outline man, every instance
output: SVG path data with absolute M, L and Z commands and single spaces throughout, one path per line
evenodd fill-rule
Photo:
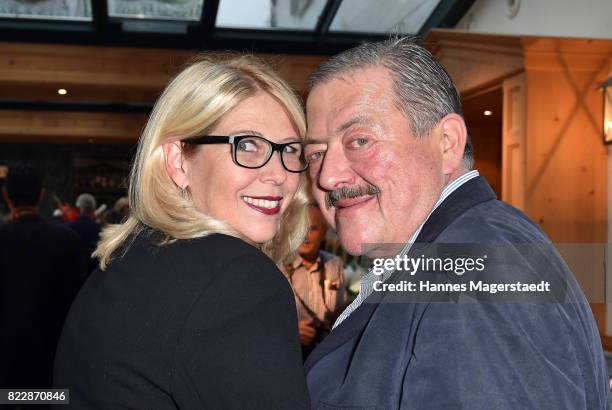
M 11 220 L 0 228 L 0 388 L 50 388 L 54 356 L 57 343 L 67 311 L 78 288 L 80 276 L 85 268 L 80 257 L 78 239 L 75 233 L 64 226 L 44 220 L 38 213 L 37 205 L 43 194 L 40 176 L 30 167 L 15 167 L 10 170 L 3 188 L 3 194 L 11 213 Z
M 79 215 L 77 219 L 68 223 L 69 228 L 76 232 L 80 239 L 82 254 L 82 258 L 87 261 L 87 271 L 86 275 L 96 267 L 98 262 L 97 259 L 91 257 L 97 246 L 99 239 L 101 227 L 96 221 L 96 201 L 93 195 L 88 193 L 84 193 L 78 196 L 75 204 L 79 211 Z
M 341 259 L 320 249 L 321 244 L 325 237 L 328 226 L 316 202 L 308 205 L 310 226 L 306 238 L 298 250 L 298 255 L 294 261 L 285 267 L 285 273 L 289 280 L 294 291 L 298 315 L 298 327 L 302 349 L 304 360 L 315 346 L 323 340 L 329 333 L 344 304 L 343 268 Z
M 410 251 L 413 243 L 457 244 L 466 243 L 500 244 L 497 256 L 506 257 L 506 264 L 498 264 L 502 278 L 549 275 L 560 278 L 565 297 L 573 303 L 506 303 L 461 302 L 450 300 L 434 304 L 424 297 L 420 302 L 384 303 L 388 295 L 379 293 L 380 283 L 399 283 L 393 268 L 378 276 L 371 271 L 363 278 L 359 296 L 339 317 L 332 332 L 311 354 L 305 365 L 314 408 L 449 409 L 602 409 L 608 401 L 609 387 L 598 331 L 588 305 L 575 280 L 544 234 L 524 214 L 495 199 L 494 193 L 477 171 L 472 171 L 472 151 L 463 117 L 458 93 L 448 74 L 429 52 L 408 38 L 366 44 L 345 52 L 322 64 L 311 76 L 307 105 L 308 133 L 305 155 L 309 161 L 314 193 L 327 221 L 337 230 L 342 245 L 350 253 L 376 258 L 419 257 Z M 536 257 L 513 244 L 541 244 L 549 248 L 548 258 Z M 388 252 L 392 244 L 401 244 L 398 251 Z M 459 301 L 470 297 L 462 294 Z

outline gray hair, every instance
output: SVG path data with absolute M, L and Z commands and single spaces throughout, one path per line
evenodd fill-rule
M 309 77 L 309 86 L 311 90 L 318 85 L 352 71 L 378 66 L 382 66 L 388 70 L 392 79 L 396 107 L 407 116 L 411 129 L 417 137 L 427 136 L 431 130 L 444 116 L 453 113 L 463 116 L 459 94 L 449 74 L 430 52 L 418 44 L 417 37 L 402 37 L 379 42 L 366 43 L 338 54 L 320 65 Z M 465 168 L 470 170 L 474 164 L 472 141 L 468 134 L 463 157 Z
M 81 213 L 95 211 L 96 207 L 96 201 L 93 195 L 88 193 L 84 193 L 78 196 L 75 204 Z

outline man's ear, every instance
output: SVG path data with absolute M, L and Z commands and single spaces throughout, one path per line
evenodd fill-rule
M 186 189 L 188 184 L 187 164 L 182 152 L 181 143 L 177 141 L 173 142 L 169 142 L 162 145 L 164 155 L 165 167 L 170 177 L 179 188 Z
M 452 174 L 459 170 L 463 167 L 463 158 L 467 137 L 467 130 L 464 119 L 456 113 L 452 113 L 445 116 L 439 123 L 439 128 L 442 134 L 442 147 L 443 169 L 443 174 Z

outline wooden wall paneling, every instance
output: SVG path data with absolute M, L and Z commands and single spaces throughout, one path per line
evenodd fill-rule
M 606 302 L 607 302 L 604 320 L 606 333 L 612 335 L 612 145 L 607 145 L 608 157 L 607 159 L 608 169 L 607 173 L 608 177 L 607 186 L 608 192 L 607 207 L 608 211 L 607 216 L 607 223 L 608 227 L 607 231 L 606 256 L 605 264 L 606 272 Z M 612 76 L 612 54 L 609 59 L 608 68 L 609 66 L 608 78 Z M 609 350 L 612 350 L 612 337 L 609 338 Z
M 488 85 L 498 86 L 504 78 L 515 74 L 523 69 L 523 56 L 520 41 L 517 37 L 472 35 L 464 33 L 458 33 L 451 30 L 435 30 L 425 39 L 428 47 L 449 73 L 462 95 L 467 95 Z
M 502 142 L 502 200 L 521 210 L 525 210 L 525 190 L 526 156 L 526 84 L 524 74 L 519 74 L 502 82 L 503 94 Z
M 527 108 L 529 117 L 527 131 L 526 211 L 555 242 L 605 242 L 607 222 L 607 152 L 601 138 L 602 108 L 601 94 L 596 88 L 597 84 L 605 79 L 608 72 L 609 53 L 612 53 L 612 42 L 602 42 L 546 39 L 538 41 L 525 42 L 525 64 L 527 83 Z

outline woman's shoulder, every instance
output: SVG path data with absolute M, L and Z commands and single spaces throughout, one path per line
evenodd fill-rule
M 261 251 L 252 245 L 237 237 L 219 233 L 215 233 L 203 237 L 185 240 L 176 240 L 172 245 L 181 250 L 190 250 L 196 252 L 203 252 L 219 257 L 226 257 L 233 258 L 238 254 L 254 258 L 264 258 L 269 260 Z
M 172 271 L 183 276 L 193 276 L 201 278 L 211 275 L 216 276 L 222 275 L 227 277 L 223 281 L 238 281 L 251 277 L 252 273 L 259 272 L 263 275 L 257 279 L 264 281 L 270 280 L 277 281 L 284 278 L 273 261 L 260 250 L 239 238 L 223 234 L 213 234 L 198 238 L 178 240 L 164 243 L 164 236 L 157 231 L 146 231 L 126 242 L 126 247 L 110 265 L 108 270 L 150 271 Z
M 257 303 L 258 295 L 262 297 L 280 292 L 281 294 L 292 295 L 288 281 L 275 263 L 259 249 L 238 238 L 220 234 L 216 234 L 181 244 L 183 245 L 193 257 L 191 264 L 200 266 L 205 258 L 209 270 L 217 278 L 210 284 L 216 289 L 230 289 L 234 292 L 239 288 L 249 289 L 251 296 L 255 298 L 249 302 Z
M 124 254 L 113 260 L 105 271 L 96 270 L 88 280 L 84 290 L 93 292 L 97 289 L 120 289 L 121 297 L 140 298 L 142 294 L 149 295 L 153 293 L 164 295 L 169 300 L 181 300 L 190 305 L 204 294 L 208 301 L 233 299 L 240 289 L 249 290 L 250 298 L 239 298 L 232 303 L 252 304 L 275 293 L 291 294 L 288 282 L 272 261 L 258 249 L 238 238 L 220 234 L 214 234 L 196 239 L 176 240 L 170 243 L 160 244 L 161 235 L 144 233 L 133 239 Z
M 213 234 L 204 237 L 187 240 L 181 240 L 169 245 L 169 253 L 175 252 L 183 258 L 201 266 L 201 261 L 206 260 L 206 265 L 211 266 L 230 268 L 234 271 L 237 270 L 242 270 L 242 267 L 266 267 L 266 269 L 277 268 L 271 259 L 260 250 L 239 238 L 223 234 Z
M 140 261 L 144 259 L 157 260 L 177 258 L 186 259 L 195 259 L 210 258 L 214 260 L 227 260 L 232 259 L 239 255 L 250 258 L 270 261 L 261 251 L 239 238 L 224 234 L 216 233 L 197 238 L 168 240 L 164 234 L 156 230 L 148 229 L 128 238 L 117 252 L 116 262 L 127 259 L 136 259 Z

